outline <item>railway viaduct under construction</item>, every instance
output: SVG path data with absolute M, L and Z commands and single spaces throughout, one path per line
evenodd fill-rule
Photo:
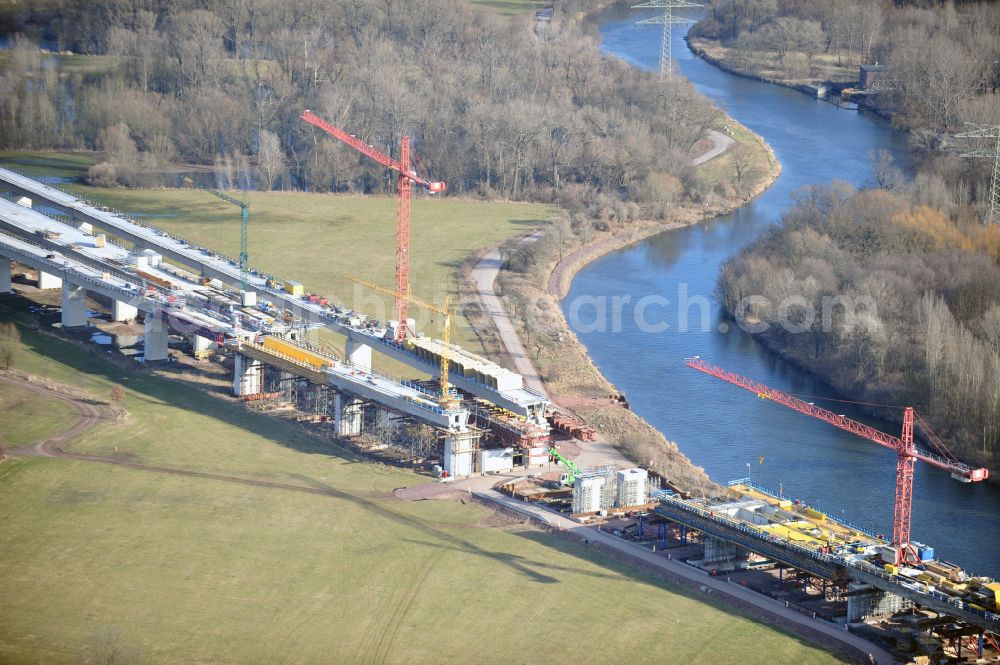
M 110 300 L 113 320 L 145 319 L 144 361 L 164 360 L 170 333 L 188 336 L 196 352 L 214 349 L 234 355 L 233 394 L 246 397 L 264 392 L 265 368 L 278 370 L 283 380 L 300 379 L 321 396 L 312 400 L 329 413 L 339 435 L 352 436 L 362 432 L 364 408 L 371 406 L 433 428 L 442 440 L 444 472 L 457 477 L 480 471 L 479 442 L 485 431 L 518 449 L 517 454 L 540 465 L 547 457 L 549 399 L 525 386 L 523 376 L 454 345 L 420 335 L 398 340 L 392 322 L 376 321 L 324 297 L 305 293 L 299 283 L 254 272 L 242 276 L 238 261 L 188 242 L 154 227 L 7 168 L 0 168 L 0 268 L 0 292 L 10 292 L 12 261 L 38 271 L 39 288 L 62 288 L 62 326 L 69 328 L 87 325 L 86 295 L 93 292 Z M 386 376 L 372 370 L 373 351 L 393 359 L 434 380 L 441 376 L 441 353 L 448 353 L 448 383 L 457 398 L 444 406 L 429 383 Z M 308 346 L 302 332 L 322 326 L 345 337 L 345 353 L 343 359 Z M 49 216 L 38 211 L 38 206 L 57 211 Z

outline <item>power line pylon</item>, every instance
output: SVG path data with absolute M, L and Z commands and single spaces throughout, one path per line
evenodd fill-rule
M 703 5 L 683 0 L 649 0 L 640 4 L 632 6 L 632 9 L 655 9 L 660 8 L 664 9 L 664 15 L 638 21 L 635 25 L 663 25 L 660 50 L 659 69 L 661 79 L 672 76 L 672 25 L 677 24 L 690 24 L 696 22 L 688 18 L 674 16 L 673 10 L 702 7 Z
M 961 157 L 993 159 L 990 192 L 990 204 L 986 222 L 1000 224 L 1000 125 L 991 125 L 972 123 L 965 123 L 975 128 L 967 132 L 956 134 L 956 138 L 994 139 L 992 147 L 988 141 L 983 141 L 979 147 L 969 152 L 963 153 Z

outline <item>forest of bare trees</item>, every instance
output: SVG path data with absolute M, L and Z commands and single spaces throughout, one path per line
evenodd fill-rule
M 141 184 L 163 164 L 182 162 L 209 164 L 221 160 L 254 165 L 257 188 L 302 188 L 314 191 L 387 191 L 394 185 L 387 175 L 296 118 L 307 107 L 391 154 L 403 134 L 411 134 L 421 161 L 458 193 L 583 204 L 600 193 L 616 201 L 663 207 L 650 195 L 665 178 L 677 183 L 683 197 L 696 200 L 713 194 L 689 164 L 689 150 L 720 121 L 720 113 L 680 77 L 663 87 L 654 76 L 600 54 L 591 39 L 556 11 L 554 30 L 536 34 L 531 16 L 507 18 L 476 10 L 460 0 L 114 0 L 94 4 L 84 0 L 50 0 L 31 9 L 0 9 L 0 25 L 16 35 L 0 80 L 0 148 L 93 149 L 105 155 L 90 177 L 97 183 Z M 38 45 L 100 56 L 93 68 L 63 72 Z
M 880 188 L 858 192 L 841 182 L 800 192 L 797 203 L 770 233 L 725 265 L 719 288 L 725 307 L 764 342 L 825 379 L 844 393 L 866 402 L 915 406 L 962 457 L 993 467 L 1000 455 L 1000 225 L 983 226 L 971 214 L 946 214 L 922 202 L 915 183 L 905 181 L 892 192 Z
M 991 467 L 1000 456 L 1000 225 L 983 226 L 989 204 L 989 163 L 959 157 L 961 151 L 977 147 L 953 138 L 968 122 L 1000 123 L 1000 4 L 977 2 L 913 3 L 876 0 L 712 0 L 708 17 L 695 28 L 698 33 L 726 44 L 734 58 L 769 52 L 771 67 L 793 76 L 795 68 L 809 70 L 811 60 L 822 54 L 851 77 L 862 62 L 883 65 L 872 105 L 910 134 L 911 173 L 903 174 L 886 151 L 871 153 L 874 189 L 859 192 L 842 183 L 806 189 L 784 217 L 784 223 L 729 262 L 720 279 L 720 293 L 726 309 L 768 346 L 818 374 L 848 396 L 870 403 L 915 405 L 964 458 Z
M 889 2 L 885 0 L 711 0 L 708 17 L 697 25 L 693 33 L 722 41 L 737 53 L 770 52 L 786 70 L 805 69 L 807 75 L 811 59 L 821 53 L 835 56 L 837 64 L 853 68 L 861 64 L 881 64 L 886 70 L 878 85 L 877 106 L 906 128 L 954 130 L 965 122 L 1000 122 L 1000 5 L 994 2 Z

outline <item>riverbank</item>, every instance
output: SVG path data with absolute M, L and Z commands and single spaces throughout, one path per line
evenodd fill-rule
M 819 68 L 821 75 L 814 75 L 811 70 L 804 77 L 801 73 L 796 74 L 767 60 L 758 52 L 753 52 L 748 56 L 741 59 L 736 57 L 734 49 L 727 47 L 718 40 L 688 34 L 686 40 L 692 52 L 713 65 L 733 75 L 790 88 L 815 97 L 819 88 L 824 87 L 839 90 L 857 83 L 858 78 L 856 68 L 836 65 L 827 63 Z
M 664 220 L 640 220 L 622 227 L 594 233 L 584 240 L 574 235 L 569 239 L 564 228 L 548 227 L 548 236 L 534 243 L 540 253 L 535 270 L 521 273 L 506 269 L 500 271 L 495 288 L 516 326 L 516 331 L 547 392 L 555 404 L 584 420 L 626 457 L 661 474 L 692 492 L 712 492 L 716 487 L 702 468 L 697 466 L 672 442 L 642 418 L 630 410 L 620 390 L 600 372 L 564 317 L 558 301 L 565 296 L 574 275 L 591 262 L 611 252 L 634 244 L 660 233 L 689 226 L 733 211 L 766 190 L 781 173 L 781 164 L 763 138 L 732 119 L 727 119 L 728 133 L 749 150 L 760 167 L 756 181 L 748 187 L 746 196 L 731 194 L 708 205 L 677 206 Z M 482 310 L 477 313 L 467 314 L 488 353 L 498 360 L 507 361 L 496 330 Z M 478 256 L 467 261 L 463 274 L 463 295 L 473 291 L 469 276 Z M 713 170 L 719 176 L 722 156 L 700 167 Z

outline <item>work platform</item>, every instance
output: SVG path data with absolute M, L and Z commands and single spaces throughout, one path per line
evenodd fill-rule
M 658 505 L 654 512 L 668 520 L 698 531 L 707 536 L 733 544 L 772 560 L 783 563 L 824 579 L 843 582 L 852 581 L 865 584 L 994 634 L 1000 627 L 1000 613 L 975 608 L 970 597 L 945 592 L 897 573 L 889 573 L 879 562 L 879 554 L 888 544 L 871 532 L 837 519 L 802 503 L 775 495 L 764 488 L 743 480 L 730 483 L 730 495 L 723 499 L 685 499 L 668 492 L 657 493 Z

